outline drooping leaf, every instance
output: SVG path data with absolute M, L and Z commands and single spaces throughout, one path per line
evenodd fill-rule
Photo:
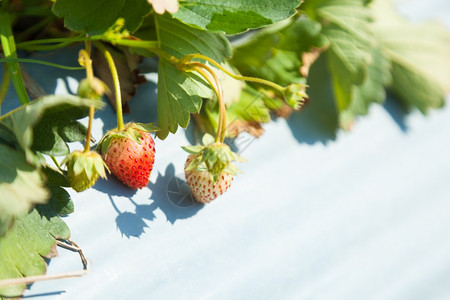
M 5 226 L 11 223 L 12 218 L 24 215 L 37 203 L 44 203 L 51 195 L 45 187 L 43 182 L 49 182 L 49 185 L 58 186 L 51 182 L 42 171 L 42 160 L 37 151 L 49 153 L 65 153 L 69 151 L 66 142 L 85 138 L 79 133 L 84 131 L 84 127 L 75 120 L 87 115 L 89 104 L 100 108 L 103 102 L 84 99 L 73 96 L 47 96 L 20 107 L 0 117 L 0 211 L 1 227 L 0 232 L 5 232 Z
M 390 61 L 379 48 L 373 48 L 371 52 L 372 57 L 372 61 L 368 66 L 368 70 L 367 79 L 360 85 L 354 85 L 352 93 L 353 97 L 349 106 L 340 112 L 340 126 L 345 129 L 349 129 L 351 128 L 356 117 L 362 115 L 366 115 L 369 111 L 370 103 L 383 103 L 386 97 L 385 87 L 390 83 L 392 79 L 390 69 Z
M 300 18 L 294 22 L 283 24 L 278 29 L 270 27 L 259 32 L 252 37 L 249 41 L 235 49 L 232 61 L 233 65 L 237 67 L 242 74 L 266 79 L 278 83 L 279 85 L 286 86 L 293 83 L 301 83 L 305 81 L 299 71 L 303 64 L 302 59 L 302 54 L 309 52 L 313 48 L 323 47 L 327 41 L 321 33 L 321 28 L 320 24 L 307 18 Z
M 76 120 L 87 115 L 89 106 L 93 105 L 97 108 L 103 107 L 103 103 L 99 101 L 93 101 L 69 95 L 60 96 L 50 95 L 38 99 L 7 114 L 3 115 L 0 119 L 0 137 L 11 143 L 21 147 L 26 152 L 29 162 L 32 158 L 31 150 L 54 155 L 63 155 L 68 153 L 69 149 L 66 143 L 80 140 L 84 138 L 85 130 L 84 126 L 77 122 Z
M 358 85 L 363 83 L 367 79 L 368 65 L 371 61 L 370 51 L 376 42 L 370 28 L 371 17 L 369 8 L 365 5 L 365 1 L 361 0 L 344 0 L 340 1 L 324 0 L 306 1 L 302 7 L 307 15 L 314 20 L 322 24 L 322 33 L 326 36 L 330 43 L 327 55 L 329 68 L 332 74 L 333 89 L 335 92 L 335 99 L 339 111 L 345 110 L 351 104 L 353 97 L 353 85 Z
M 306 79 L 310 66 L 318 56 L 321 49 L 328 45 L 328 41 L 321 31 L 322 27 L 319 23 L 310 19 L 303 15 L 302 17 L 264 29 L 253 35 L 247 42 L 236 49 L 232 60 L 233 65 L 238 68 L 241 73 L 245 75 L 266 79 L 285 87 L 289 86 L 299 88 L 306 83 Z M 266 106 L 280 116 L 288 117 L 293 110 L 286 103 L 283 95 L 279 92 L 263 85 L 253 84 L 254 87 L 263 92 L 263 94 L 259 93 Z M 251 127 L 247 129 L 256 133 L 261 133 L 258 124 L 250 123 Z
M 173 133 L 177 131 L 178 125 L 186 127 L 189 121 L 190 113 L 194 113 L 200 110 L 202 102 L 201 97 L 210 98 L 212 95 L 212 91 L 207 82 L 194 73 L 183 72 L 164 59 L 160 59 L 158 69 L 158 126 L 160 130 L 157 135 L 162 139 L 168 136 L 169 131 Z M 192 28 L 166 15 L 162 16 L 155 16 L 155 20 L 157 31 L 159 44 L 161 48 L 177 58 L 181 58 L 188 54 L 200 53 L 213 59 L 220 63 L 230 55 L 230 47 L 227 39 L 221 34 L 212 33 Z
M 305 141 L 309 143 L 320 141 L 324 142 L 330 139 L 334 139 L 339 125 L 338 114 L 332 88 L 332 79 L 327 64 L 327 59 L 325 55 L 321 55 L 312 65 L 309 73 L 308 82 L 308 87 L 306 91 L 310 98 L 310 101 L 301 112 L 295 112 L 298 116 L 290 118 L 290 126 L 295 128 L 296 131 L 299 128 L 308 129 L 308 134 L 312 137 Z
M 24 276 L 31 276 L 45 274 L 47 266 L 43 258 L 55 255 L 55 238 L 61 238 L 65 239 L 70 237 L 70 232 L 67 226 L 62 220 L 57 213 L 49 204 L 32 210 L 30 213 L 18 218 L 12 230 L 7 233 L 6 236 L 0 238 L 0 280 L 14 278 L 20 278 Z M 11 297 L 17 297 L 21 295 L 26 286 L 23 284 L 3 287 L 0 287 L 0 296 Z
M 376 38 L 371 28 L 373 17 L 367 1 L 359 0 L 344 0 L 340 1 L 322 0 L 315 1 L 309 1 L 302 6 L 308 16 L 317 22 L 321 23 L 322 33 L 328 40 L 329 44 L 325 53 L 328 68 L 327 73 L 331 77 L 333 97 L 336 104 L 339 126 L 345 129 L 350 129 L 356 116 L 366 114 L 371 103 L 376 102 L 380 103 L 385 99 L 384 87 L 391 81 L 390 70 L 390 62 Z M 311 97 L 311 101 L 316 100 Z
M 142 18 L 149 12 L 151 7 L 146 0 L 103 0 L 99 1 L 83 0 L 56 0 L 52 9 L 56 15 L 64 18 L 64 23 L 66 27 L 73 31 L 80 31 L 92 35 L 102 34 L 110 28 L 119 19 L 124 19 L 124 29 L 133 32 L 138 29 L 142 22 Z
M 389 87 L 406 108 L 415 107 L 425 114 L 430 108 L 440 108 L 444 103 L 446 93 L 450 90 L 450 33 L 443 26 L 434 23 L 416 24 L 406 21 L 396 13 L 391 2 L 387 1 L 374 1 L 372 7 L 375 14 L 375 21 L 373 29 L 383 49 L 392 62 L 392 82 Z
M 288 18 L 294 14 L 301 1 L 299 0 L 280 0 L 276 1 L 270 0 L 247 0 L 245 1 L 237 0 L 217 1 L 211 0 L 187 0 L 180 3 L 179 11 L 173 16 L 181 21 L 192 26 L 206 30 L 231 34 L 241 33 L 249 29 L 260 28 Z
M 39 171 L 34 166 L 27 164 L 25 155 L 23 151 L 14 149 L 6 145 L 0 143 L 0 219 L 7 220 L 12 217 L 24 215 L 36 204 L 41 203 L 45 203 L 49 197 L 49 192 L 45 189 L 43 179 Z M 3 227 L 1 231 L 5 231 Z

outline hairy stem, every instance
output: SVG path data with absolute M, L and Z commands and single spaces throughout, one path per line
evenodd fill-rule
M 94 117 L 95 111 L 95 107 L 91 105 L 89 108 L 89 116 L 87 130 L 85 143 L 84 148 L 84 153 L 85 153 L 89 152 L 90 148 L 90 143 L 92 127 L 92 122 Z
M 17 59 L 17 55 L 15 45 L 14 37 L 12 33 L 12 27 L 10 15 L 6 10 L 0 8 L 0 39 L 4 54 L 5 58 Z M 13 85 L 15 89 L 20 102 L 22 105 L 30 102 L 30 100 L 26 90 L 21 71 L 20 66 L 18 62 L 7 62 L 8 69 Z
M 92 60 L 90 56 L 92 47 L 90 41 L 85 41 L 85 50 L 80 50 L 80 64 L 85 67 L 86 71 L 86 76 L 88 80 L 91 87 L 94 86 L 94 76 L 92 64 Z M 90 149 L 90 143 L 92 127 L 92 123 L 94 116 L 95 112 L 95 108 L 92 104 L 89 108 L 89 114 L 87 130 L 84 148 L 84 153 L 87 153 Z
M 259 78 L 254 77 L 250 77 L 238 75 L 232 73 L 228 70 L 226 69 L 214 60 L 204 55 L 200 54 L 190 54 L 181 59 L 181 62 L 187 62 L 191 60 L 196 58 L 206 60 L 229 76 L 233 78 L 233 79 L 257 83 L 269 86 L 282 93 L 284 92 L 285 88 L 273 82 Z
M 226 109 L 225 104 L 223 98 L 223 94 L 220 82 L 217 77 L 214 71 L 208 66 L 202 63 L 198 62 L 193 62 L 189 64 L 194 66 L 194 70 L 201 74 L 208 82 L 213 89 L 218 99 L 219 105 L 219 114 L 218 127 L 215 141 L 223 143 L 225 138 L 226 126 Z M 205 70 L 209 72 L 214 80 L 214 84 L 209 75 L 205 71 Z
M 116 104 L 117 122 L 117 126 L 118 130 L 123 130 L 124 126 L 122 108 L 122 102 L 120 85 L 118 73 L 113 59 L 109 51 L 100 43 L 96 43 L 96 45 L 105 57 L 107 61 L 113 80 L 115 92 Z

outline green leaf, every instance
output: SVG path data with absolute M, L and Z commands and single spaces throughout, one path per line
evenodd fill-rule
M 371 61 L 370 51 L 376 42 L 370 28 L 371 17 L 369 8 L 365 5 L 365 1 L 361 0 L 343 0 L 339 1 L 327 0 L 320 1 L 308 1 L 302 7 L 310 18 L 322 24 L 322 33 L 329 39 L 328 64 L 333 77 L 332 83 L 335 94 L 335 99 L 339 111 L 345 110 L 351 104 L 353 97 L 353 85 L 358 85 L 363 83 L 367 79 L 368 71 L 368 65 Z
M 20 216 L 26 214 L 36 203 L 45 203 L 49 197 L 49 192 L 45 189 L 43 179 L 39 171 L 34 167 L 27 163 L 25 155 L 22 151 L 13 149 L 1 143 L 0 146 L 0 218 L 5 219 L 12 216 Z
M 245 44 L 240 46 L 235 49 L 232 61 L 233 65 L 238 68 L 240 72 L 248 76 L 252 76 L 266 79 L 278 83 L 279 85 L 286 86 L 292 83 L 305 83 L 299 71 L 302 64 L 302 54 L 309 51 L 313 48 L 323 47 L 327 42 L 321 32 L 321 25 L 317 22 L 312 21 L 308 18 L 302 17 L 293 22 L 282 24 L 277 27 L 271 27 L 262 30 L 250 38 Z
M 325 55 L 327 63 L 327 74 L 331 80 L 334 101 L 336 105 L 338 121 L 339 126 L 345 129 L 350 129 L 356 116 L 366 114 L 371 103 L 376 102 L 381 103 L 385 97 L 384 87 L 390 82 L 390 62 L 377 41 L 371 27 L 373 18 L 372 13 L 366 2 L 362 0 L 343 0 L 339 1 L 323 0 L 309 1 L 302 7 L 308 16 L 322 25 L 322 34 L 330 41 Z M 315 101 L 315 97 L 310 97 L 311 101 Z
M 90 35 L 95 35 L 102 34 L 106 31 L 120 19 L 124 19 L 124 29 L 133 32 L 138 29 L 142 22 L 143 17 L 149 12 L 151 7 L 146 0 L 103 0 L 99 1 L 83 0 L 56 0 L 53 6 L 53 12 L 58 16 L 64 18 L 64 23 L 66 27 L 73 31 L 78 31 L 85 32 Z
M 355 85 L 353 88 L 353 99 L 348 107 L 340 112 L 340 126 L 345 129 L 350 129 L 353 124 L 354 119 L 358 116 L 368 114 L 370 103 L 383 103 L 386 97 L 385 88 L 392 80 L 390 69 L 390 61 L 379 48 L 374 48 L 371 52 L 373 61 L 368 66 L 368 79 L 360 85 Z
M 443 26 L 434 23 L 416 24 L 407 22 L 398 15 L 389 1 L 374 1 L 372 6 L 375 13 L 375 21 L 373 29 L 385 52 L 392 62 L 392 82 L 389 88 L 407 108 L 414 107 L 418 108 L 422 113 L 426 113 L 430 108 L 438 108 L 444 104 L 446 92 L 450 91 L 450 33 Z
M 87 115 L 89 105 L 102 106 L 102 102 L 83 99 L 73 96 L 46 96 L 14 110 L 0 117 L 0 142 L 0 165 L 0 216 L 2 228 L 0 232 L 5 232 L 4 227 L 11 222 L 11 218 L 25 214 L 37 203 L 44 203 L 50 195 L 44 185 L 47 177 L 49 185 L 55 185 L 52 180 L 56 177 L 46 171 L 44 175 L 41 166 L 43 161 L 36 151 L 41 151 L 49 153 L 61 153 L 60 149 L 64 149 L 68 152 L 66 141 L 73 141 L 77 135 L 81 125 L 74 120 Z M 60 185 L 66 185 L 59 178 Z M 51 128 L 51 130 L 42 130 L 42 128 Z
M 45 274 L 47 265 L 42 257 L 48 257 L 55 254 L 53 250 L 56 238 L 69 238 L 70 232 L 67 226 L 53 209 L 49 205 L 36 208 L 30 213 L 17 219 L 16 223 L 12 230 L 5 236 L 0 239 L 0 280 L 12 278 L 20 278 L 24 276 L 31 276 Z M 4 287 L 0 287 L 0 295 L 7 297 L 19 297 L 27 286 L 23 284 Z
M 276 1 L 270 0 L 248 0 L 244 1 L 240 0 L 214 1 L 216 0 L 187 0 L 181 2 L 178 12 L 173 16 L 176 18 L 189 25 L 206 30 L 231 34 L 241 33 L 247 30 L 269 25 L 288 18 L 296 12 L 296 7 L 300 5 L 300 0 L 280 0 Z
M 232 103 L 227 111 L 227 125 L 235 120 L 240 120 L 252 122 L 253 121 L 260 123 L 266 123 L 270 121 L 270 113 L 265 104 L 262 95 L 247 85 L 242 91 L 241 96 L 238 101 Z
M 189 124 L 190 113 L 194 113 L 200 110 L 202 102 L 202 98 L 208 98 L 212 97 L 212 91 L 208 84 L 200 77 L 194 73 L 183 72 L 164 59 L 160 59 L 158 69 L 158 126 L 160 129 L 157 134 L 162 139 L 166 138 L 169 132 L 175 133 L 179 125 L 185 127 Z M 230 54 L 230 46 L 228 40 L 221 34 L 216 34 L 192 28 L 183 24 L 167 15 L 162 16 L 155 16 L 155 22 L 157 30 L 159 44 L 161 48 L 177 58 L 181 58 L 188 54 L 200 53 L 209 57 L 220 63 L 224 61 Z
M 74 96 L 66 95 L 62 96 L 51 95 L 43 97 L 6 114 L 0 118 L 0 138 L 3 138 L 10 143 L 17 145 L 24 149 L 28 160 L 32 160 L 32 155 L 30 150 L 38 151 L 52 155 L 63 155 L 68 153 L 69 149 L 66 143 L 84 139 L 85 127 L 75 120 L 88 115 L 88 106 L 93 105 L 97 108 L 103 107 L 103 103 L 99 101 L 93 101 Z

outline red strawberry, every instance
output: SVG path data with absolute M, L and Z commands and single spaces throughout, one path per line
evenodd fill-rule
M 139 189 L 148 185 L 150 174 L 153 168 L 155 156 L 155 148 L 153 139 L 148 130 L 149 126 L 144 127 L 143 124 L 128 123 L 123 131 L 113 130 L 107 133 L 100 143 L 99 147 L 101 147 L 103 158 L 111 172 L 120 180 L 128 186 L 135 189 Z
M 186 181 L 192 192 L 194 196 L 199 202 L 204 203 L 208 203 L 216 198 L 220 195 L 224 193 L 230 186 L 234 176 L 230 174 L 223 171 L 219 176 L 215 184 L 211 176 L 211 175 L 208 171 L 204 171 L 200 172 L 195 170 L 185 172 Z M 196 156 L 192 154 L 188 156 L 185 166 L 186 169 Z
M 204 203 L 208 203 L 224 193 L 230 186 L 234 176 L 239 171 L 231 162 L 236 160 L 243 161 L 243 158 L 237 154 L 232 152 L 228 146 L 219 142 L 215 142 L 213 137 L 207 134 L 203 138 L 203 142 L 204 146 L 191 146 L 183 147 L 184 150 L 191 154 L 188 157 L 185 164 L 185 175 L 187 183 L 197 201 Z

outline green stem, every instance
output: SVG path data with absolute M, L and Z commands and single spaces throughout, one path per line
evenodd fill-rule
M 0 9 L 0 38 L 5 58 L 17 59 L 17 55 L 15 46 L 14 37 L 12 33 L 12 27 L 10 15 L 6 10 Z M 22 105 L 30 102 L 25 86 L 22 75 L 19 63 L 17 62 L 9 62 L 7 64 L 10 75 L 19 100 Z
M 90 148 L 91 131 L 92 127 L 92 122 L 94 117 L 95 111 L 95 107 L 91 105 L 89 108 L 89 116 L 87 130 L 85 143 L 84 148 L 84 153 L 85 153 L 89 152 Z
M 3 72 L 3 77 L 2 82 L 0 86 L 0 116 L 1 114 L 1 106 L 8 90 L 10 82 L 10 74 L 8 71 L 7 65 L 4 65 Z
M 79 42 L 83 42 L 87 40 L 93 40 L 98 39 L 102 36 L 88 37 L 87 37 L 83 35 L 77 35 L 79 36 L 71 37 L 57 38 L 43 39 L 39 39 L 33 40 L 17 43 L 17 48 L 23 49 L 27 49 L 31 47 L 36 45 L 41 46 L 55 46 L 52 44 L 65 43 L 69 44 L 72 43 Z
M 213 89 L 218 99 L 219 105 L 219 116 L 217 132 L 215 142 L 223 143 L 225 138 L 226 126 L 226 108 L 224 103 L 222 90 L 220 82 L 212 69 L 206 65 L 202 63 L 198 62 L 193 62 L 189 64 L 195 67 L 193 70 L 201 74 L 208 82 Z M 208 75 L 205 70 L 209 72 L 214 80 L 214 84 Z
M 269 86 L 282 93 L 284 92 L 285 88 L 273 82 L 259 78 L 254 77 L 250 77 L 238 75 L 232 73 L 228 70 L 226 69 L 214 60 L 208 57 L 201 54 L 190 54 L 181 59 L 181 62 L 187 62 L 191 60 L 196 58 L 205 60 L 209 62 L 229 76 L 237 80 L 241 80 L 251 82 L 253 82 Z
M 95 85 L 94 84 L 94 74 L 92 64 L 92 60 L 90 56 L 92 48 L 91 42 L 89 41 L 85 41 L 85 50 L 80 51 L 80 55 L 82 60 L 82 66 L 83 64 L 86 70 L 86 76 L 91 86 Z M 95 112 L 95 108 L 92 104 L 89 108 L 89 115 L 88 124 L 85 143 L 84 148 L 84 153 L 86 153 L 90 151 L 90 143 L 92 126 L 92 122 L 94 117 Z
M 60 165 L 56 159 L 52 154 L 50 157 L 56 166 L 61 172 L 62 170 L 62 169 Z
M 96 43 L 96 45 L 105 57 L 107 61 L 113 80 L 115 92 L 116 104 L 117 122 L 117 126 L 118 130 L 123 130 L 124 126 L 122 108 L 122 102 L 120 85 L 118 73 L 113 59 L 109 51 L 100 43 Z
M 102 39 L 102 40 L 111 42 L 112 44 L 137 48 L 147 48 L 145 49 L 152 48 L 158 48 L 158 42 L 156 41 L 145 41 L 128 39 L 124 39 L 112 40 Z
M 34 59 L 20 58 L 14 58 L 16 59 L 10 58 L 3 58 L 5 59 L 0 59 L 0 62 L 7 63 L 15 62 L 26 63 L 32 63 L 44 65 L 57 68 L 68 70 L 81 70 L 85 68 L 81 67 L 76 67 L 66 66 L 50 62 L 43 61 Z

